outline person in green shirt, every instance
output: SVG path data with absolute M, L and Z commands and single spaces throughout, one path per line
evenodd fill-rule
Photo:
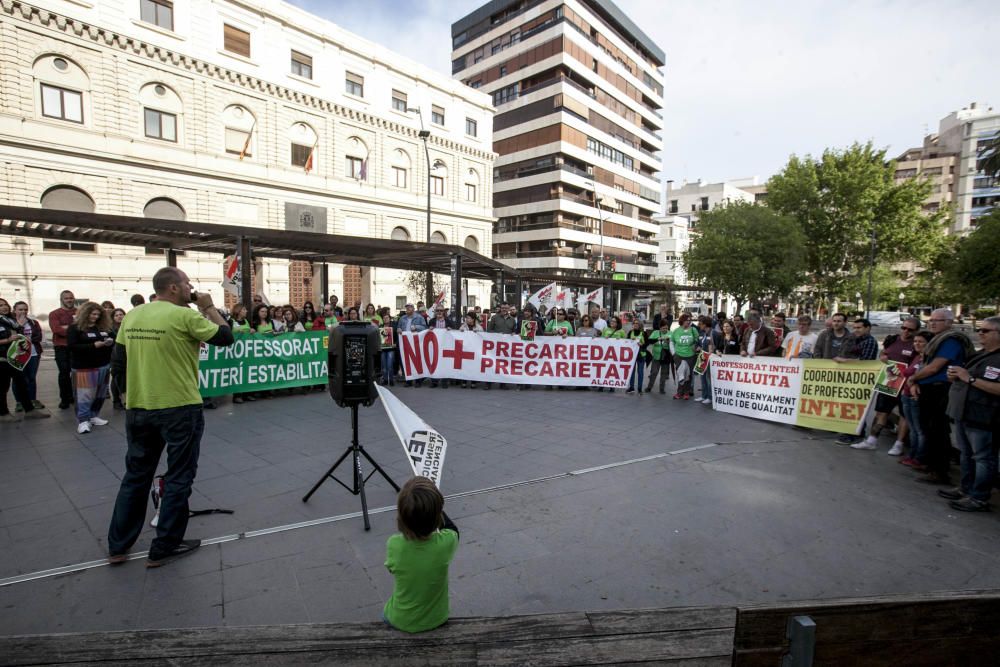
M 665 394 L 665 385 L 670 376 L 670 370 L 672 366 L 672 359 L 670 351 L 670 320 L 664 317 L 659 320 L 659 328 L 651 332 L 648 339 L 652 344 L 652 358 L 650 367 L 649 378 L 645 391 L 650 393 L 654 384 L 659 376 L 659 394 Z
M 449 603 L 448 570 L 458 548 L 459 538 L 458 528 L 443 512 L 444 498 L 433 482 L 426 477 L 416 476 L 408 481 L 399 492 L 397 503 L 397 526 L 400 531 L 387 539 L 385 566 L 394 578 L 393 593 L 383 607 L 383 621 L 395 629 L 410 633 L 422 632 L 438 627 L 447 621 L 450 614 Z
M 612 316 L 607 325 L 602 332 L 600 336 L 607 338 L 625 338 L 627 333 L 623 330 L 620 318 L 617 316 Z
M 673 398 L 678 399 L 689 400 L 693 394 L 692 373 L 694 367 L 698 335 L 696 329 L 691 326 L 691 316 L 688 312 L 680 316 L 678 327 L 670 332 L 670 350 L 677 368 L 678 385 L 677 390 Z
M 545 331 L 545 335 L 558 335 L 564 337 L 574 335 L 574 330 L 572 325 L 566 318 L 567 313 L 565 309 L 559 308 L 556 312 L 555 318 L 551 320 L 546 324 Z
M 122 323 L 116 338 L 112 366 L 115 376 L 126 379 L 124 390 L 127 398 L 125 474 L 122 479 L 108 533 L 109 564 L 122 564 L 145 525 L 147 498 L 164 448 L 168 453 L 168 464 L 156 533 L 149 549 L 147 567 L 157 567 L 192 552 L 200 546 L 200 540 L 184 540 L 189 514 L 188 500 L 196 472 L 204 423 L 203 404 L 199 389 L 198 367 L 201 345 L 229 346 L 235 342 L 231 330 L 214 305 L 210 293 L 193 293 L 187 274 L 174 267 L 164 267 L 155 273 L 152 283 L 158 299 L 128 313 Z M 189 308 L 193 300 L 201 314 Z
M 253 315 L 251 319 L 253 331 L 260 334 L 274 334 L 274 328 L 270 309 L 267 305 L 259 304 L 253 309 Z

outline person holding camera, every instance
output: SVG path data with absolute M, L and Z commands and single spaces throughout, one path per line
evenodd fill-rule
M 98 415 L 107 396 L 109 385 L 109 373 L 112 349 L 115 343 L 109 311 L 96 302 L 87 302 L 78 309 L 74 322 L 68 327 L 67 336 L 79 434 L 90 433 L 92 426 L 104 426 L 109 422 Z
M 196 472 L 204 423 L 202 400 L 199 391 L 198 368 L 200 344 L 227 346 L 234 342 L 232 332 L 207 293 L 194 293 L 186 273 L 174 267 L 163 267 L 152 277 L 157 300 L 129 313 L 122 323 L 116 343 L 113 364 L 116 376 L 126 378 L 127 407 L 126 416 L 126 472 L 122 479 L 109 529 L 109 564 L 122 564 L 143 528 L 149 491 L 163 450 L 168 451 L 168 464 L 156 533 L 149 550 L 147 567 L 158 567 L 200 547 L 200 540 L 184 540 L 189 514 L 188 501 Z M 201 314 L 188 308 L 193 301 Z

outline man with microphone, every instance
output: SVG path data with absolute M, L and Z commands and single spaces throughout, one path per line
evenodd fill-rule
M 163 267 L 152 277 L 156 300 L 127 314 L 118 333 L 112 370 L 115 377 L 126 379 L 125 391 L 127 395 L 126 432 L 127 441 L 126 472 L 122 480 L 109 530 L 109 564 L 124 563 L 145 522 L 148 494 L 163 450 L 167 449 L 168 465 L 156 534 L 149 551 L 147 567 L 157 567 L 192 552 L 200 546 L 200 540 L 183 540 L 189 517 L 188 500 L 197 469 L 204 418 L 198 380 L 199 349 L 202 342 L 217 346 L 228 346 L 234 342 L 232 332 L 207 293 L 194 294 L 186 273 L 174 267 Z M 189 307 L 195 303 L 200 314 Z

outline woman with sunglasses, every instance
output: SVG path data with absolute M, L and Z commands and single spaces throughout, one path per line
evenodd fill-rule
M 582 337 L 595 338 L 601 336 L 597 329 L 593 325 L 592 320 L 589 314 L 582 314 L 579 319 L 579 325 L 576 329 L 575 334 L 578 337 Z

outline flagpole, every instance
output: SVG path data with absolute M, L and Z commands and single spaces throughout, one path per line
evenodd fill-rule
M 242 161 L 250 148 L 253 133 L 255 129 L 257 122 L 256 118 L 254 118 L 254 121 L 248 133 L 247 138 L 244 144 L 243 148 L 240 153 L 239 158 Z

